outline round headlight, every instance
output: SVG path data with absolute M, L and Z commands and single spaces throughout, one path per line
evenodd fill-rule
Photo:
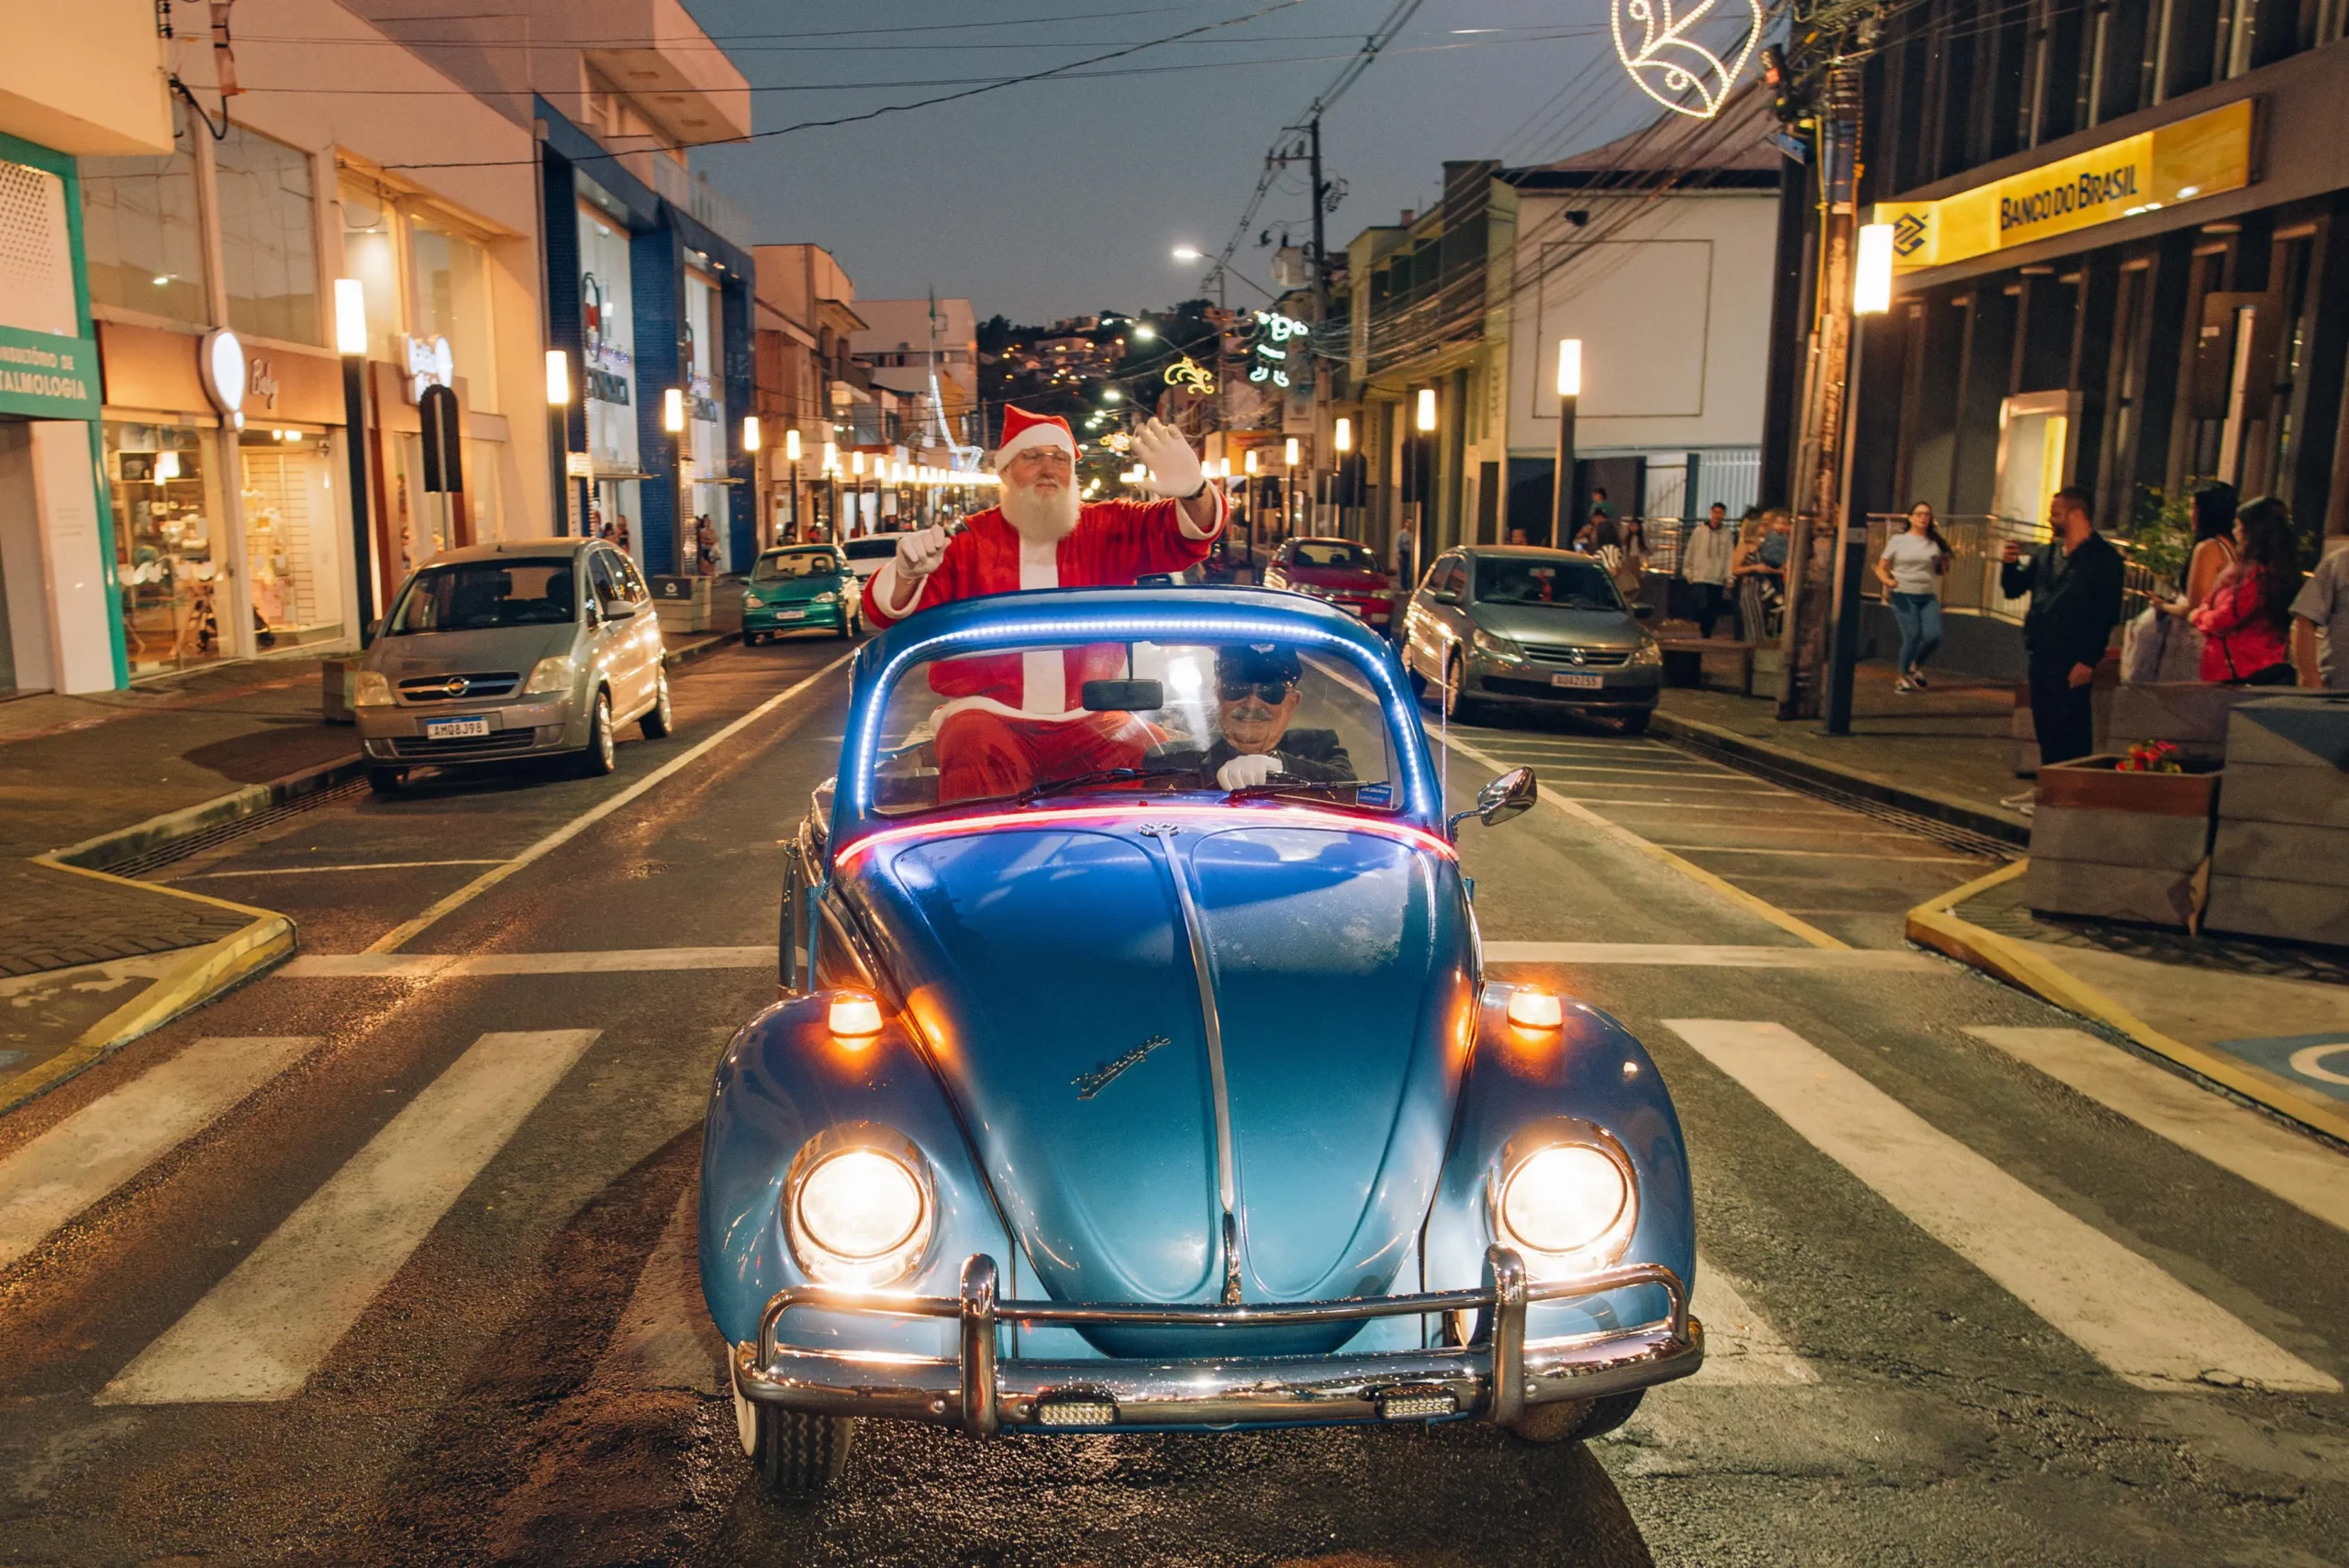
M 1618 1162 L 1598 1148 L 1578 1144 L 1560 1144 L 1542 1149 L 1520 1162 L 1505 1181 L 1498 1205 L 1498 1222 L 1507 1238 L 1531 1251 L 1554 1255 L 1580 1252 L 1605 1240 L 1623 1215 L 1630 1198 L 1629 1184 Z
M 871 1148 L 850 1148 L 827 1156 L 809 1170 L 797 1187 L 794 1227 L 813 1250 L 850 1264 L 868 1264 L 887 1259 L 912 1241 L 925 1219 L 926 1200 L 918 1179 L 900 1160 Z

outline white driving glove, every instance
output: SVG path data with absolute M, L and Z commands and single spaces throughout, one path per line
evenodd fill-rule
M 1264 784 L 1282 772 L 1275 757 L 1270 754 L 1242 754 L 1220 766 L 1217 775 L 1219 784 L 1229 791 Z
M 1204 472 L 1199 459 L 1182 434 L 1172 426 L 1152 417 L 1131 435 L 1129 451 L 1150 469 L 1150 490 L 1162 496 L 1186 497 L 1197 493 L 1204 482 Z
M 901 536 L 897 543 L 895 562 L 898 583 L 909 588 L 937 570 L 948 545 L 949 536 L 942 528 L 930 528 L 908 532 Z

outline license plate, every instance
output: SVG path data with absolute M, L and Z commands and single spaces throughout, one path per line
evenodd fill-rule
M 1561 673 L 1552 674 L 1551 684 L 1553 687 L 1575 689 L 1598 689 L 1603 686 L 1603 676 L 1594 673 Z
M 804 619 L 807 612 L 804 608 L 778 609 L 776 617 L 780 620 L 797 620 Z
M 427 721 L 426 737 L 434 740 L 451 740 L 487 738 L 491 732 L 487 718 L 475 717 Z

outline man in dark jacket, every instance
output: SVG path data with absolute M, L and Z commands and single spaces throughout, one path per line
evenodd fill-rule
M 2068 486 L 2053 496 L 2048 514 L 2056 537 L 2024 559 L 2017 541 L 2005 545 L 2000 585 L 2008 597 L 2032 596 L 2023 624 L 2032 706 L 2042 767 L 2087 755 L 2094 748 L 2091 683 L 2121 614 L 2124 564 L 2118 550 L 2094 529 L 2088 493 Z
M 1271 642 L 1222 647 L 1217 656 L 1219 739 L 1207 749 L 1160 749 L 1152 753 L 1152 763 L 1198 771 L 1227 790 L 1262 784 L 1278 776 L 1315 784 L 1353 782 L 1352 763 L 1335 730 L 1289 728 L 1300 700 L 1301 660 L 1293 649 Z

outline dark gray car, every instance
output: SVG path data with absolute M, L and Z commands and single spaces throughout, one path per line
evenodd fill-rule
M 1451 550 L 1433 562 L 1407 606 L 1400 655 L 1416 691 L 1435 685 L 1448 716 L 1465 721 L 1485 706 L 1563 711 L 1619 721 L 1627 734 L 1644 731 L 1659 697 L 1662 659 L 1656 644 L 1638 624 L 1650 611 L 1627 606 L 1603 564 L 1592 556 L 1549 549 L 1486 546 Z

